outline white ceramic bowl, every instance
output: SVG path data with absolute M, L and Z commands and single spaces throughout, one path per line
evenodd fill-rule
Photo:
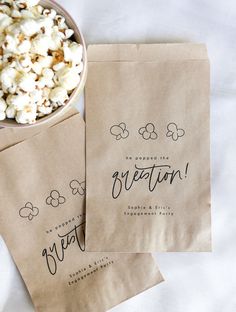
M 83 71 L 81 74 L 81 79 L 79 84 L 70 96 L 69 100 L 67 101 L 65 105 L 60 107 L 49 115 L 43 117 L 36 120 L 36 123 L 29 125 L 30 124 L 23 125 L 25 124 L 18 124 L 15 120 L 9 119 L 5 119 L 4 121 L 0 121 L 0 127 L 8 127 L 21 128 L 34 127 L 41 124 L 46 122 L 66 112 L 78 98 L 81 94 L 84 88 L 87 76 L 87 60 L 86 45 L 83 36 L 74 20 L 66 10 L 53 0 L 43 0 L 39 2 L 43 7 L 48 8 L 52 8 L 57 11 L 60 15 L 64 16 L 69 27 L 74 30 L 75 34 L 74 35 L 74 39 L 79 43 L 83 45 L 84 51 L 83 57 L 84 67 Z

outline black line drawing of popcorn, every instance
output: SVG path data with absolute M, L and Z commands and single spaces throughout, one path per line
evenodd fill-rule
M 51 205 L 53 207 L 58 207 L 60 204 L 64 204 L 66 200 L 65 197 L 61 196 L 59 192 L 57 190 L 53 190 L 52 192 L 51 190 L 50 196 L 47 197 L 46 202 L 47 205 Z
M 81 182 L 80 182 L 77 180 L 72 180 L 69 185 L 72 190 L 72 194 L 74 195 L 78 194 L 82 196 L 85 195 L 86 187 L 86 183 L 85 181 Z
M 113 125 L 110 129 L 110 133 L 117 138 L 116 139 L 116 140 L 125 139 L 129 136 L 129 130 L 128 132 L 126 124 L 122 122 L 123 123 L 121 123 L 117 125 Z
M 150 139 L 155 140 L 159 137 L 158 136 L 155 130 L 156 130 L 154 124 L 150 123 L 148 123 L 145 127 L 141 127 L 138 132 L 139 132 L 139 134 L 144 138 L 142 139 L 148 140 Z
M 184 136 L 185 134 L 185 130 L 180 128 L 178 128 L 177 124 L 172 122 L 167 125 L 167 131 L 166 136 L 169 137 L 170 137 L 174 140 L 172 141 L 177 141 L 179 138 Z
M 24 207 L 22 207 L 19 211 L 19 213 L 20 217 L 24 218 L 28 218 L 29 221 L 33 220 L 33 218 L 37 216 L 39 214 L 39 210 L 36 206 L 35 208 L 31 202 L 27 202 Z

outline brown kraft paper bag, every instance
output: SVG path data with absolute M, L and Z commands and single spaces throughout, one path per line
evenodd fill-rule
M 36 311 L 49 312 L 85 312 L 104 311 L 133 296 L 148 288 L 160 283 L 163 279 L 153 259 L 151 254 L 126 254 L 88 253 L 84 252 L 85 200 L 85 130 L 84 122 L 78 114 L 24 142 L 9 148 L 0 153 L 0 169 L 1 173 L 0 184 L 0 231 L 26 284 L 33 301 Z M 95 236 L 100 236 L 101 229 Z
M 125 252 L 175 251 L 211 251 L 210 182 L 209 77 L 209 62 L 205 45 L 199 44 L 162 44 L 132 45 L 93 45 L 88 48 L 89 64 L 89 73 L 86 88 L 86 155 L 87 164 L 86 247 L 88 251 Z M 93 235 L 103 228 L 99 236 Z
M 0 152 L 5 149 L 16 144 L 21 142 L 45 130 L 50 127 L 54 126 L 54 125 L 59 123 L 76 114 L 78 114 L 78 110 L 75 108 L 70 108 L 63 115 L 59 115 L 57 118 L 55 116 L 53 119 L 46 122 L 42 124 L 33 126 L 32 127 L 14 128 L 0 128 Z
M 34 136 L 42 131 L 59 123 L 74 115 L 79 113 L 77 109 L 75 108 L 71 108 L 63 114 L 56 118 L 56 117 L 49 121 L 44 123 L 41 125 L 31 127 L 15 128 L 0 128 L 0 152 L 8 148 L 21 142 Z

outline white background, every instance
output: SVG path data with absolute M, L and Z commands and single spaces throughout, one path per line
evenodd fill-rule
M 212 95 L 211 101 L 212 115 L 211 139 L 212 143 L 212 209 L 213 253 L 168 253 L 155 255 L 166 281 L 160 285 L 149 290 L 138 296 L 127 301 L 113 309 L 111 312 L 236 312 L 236 206 L 235 200 L 236 190 L 236 84 L 236 2 L 232 0 L 129 0 L 60 0 L 59 2 L 73 15 L 83 32 L 87 43 L 115 43 L 187 42 L 207 42 L 211 64 L 211 73 Z M 0 239 L 0 312 L 32 312 L 33 309 L 18 273 L 13 264 L 4 243 Z

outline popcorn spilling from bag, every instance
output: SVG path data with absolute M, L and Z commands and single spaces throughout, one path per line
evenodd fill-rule
M 39 0 L 0 0 L 0 108 L 0 121 L 8 118 L 13 119 L 22 124 L 31 124 L 35 123 L 37 119 L 52 113 L 59 107 L 65 105 L 70 95 L 80 82 L 80 75 L 83 70 L 83 46 L 73 40 L 74 31 L 67 26 L 65 18 L 52 9 L 46 9 L 39 5 Z

